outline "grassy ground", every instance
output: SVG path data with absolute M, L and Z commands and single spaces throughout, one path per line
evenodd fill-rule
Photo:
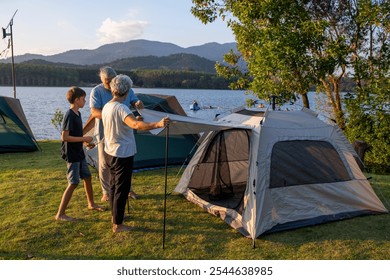
M 256 240 L 256 248 L 252 249 L 252 241 L 242 236 L 218 218 L 207 213 L 177 194 L 172 194 L 167 201 L 167 217 L 165 251 L 162 249 L 164 170 L 145 171 L 134 174 L 134 188 L 141 196 L 141 200 L 130 200 L 130 213 L 126 218 L 126 223 L 137 227 L 133 232 L 115 235 L 111 232 L 110 211 L 101 213 L 87 210 L 86 199 L 82 187 L 77 188 L 66 212 L 71 216 L 82 219 L 77 223 L 55 222 L 54 217 L 66 185 L 65 172 L 65 164 L 59 156 L 60 145 L 58 141 L 40 142 L 42 151 L 32 153 L 14 154 L 0 154 L 0 259 L 41 259 L 45 260 L 114 259 L 140 259 L 144 260 L 163 259 L 265 259 L 298 260 L 327 259 L 331 260 L 344 259 L 358 260 L 375 259 L 390 259 L 390 215 L 372 215 L 279 233 L 266 235 Z M 370 175 L 375 190 L 382 201 L 390 201 L 390 176 Z M 169 173 L 169 192 L 173 189 L 178 181 L 178 168 L 170 168 Z M 101 193 L 95 172 L 92 168 L 95 200 L 99 201 Z

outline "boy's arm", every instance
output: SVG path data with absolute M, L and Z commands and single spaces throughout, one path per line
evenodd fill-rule
M 69 130 L 63 130 L 62 133 L 61 137 L 62 141 L 67 142 L 86 142 L 88 143 L 93 141 L 93 140 L 92 136 L 86 136 L 78 137 L 69 135 Z

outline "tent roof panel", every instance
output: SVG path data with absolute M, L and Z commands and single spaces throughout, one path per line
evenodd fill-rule
M 155 122 L 159 121 L 163 118 L 168 116 L 171 121 L 169 128 L 169 135 L 186 134 L 195 134 L 203 132 L 221 130 L 235 128 L 243 128 L 245 129 L 252 128 L 245 125 L 241 125 L 225 123 L 220 123 L 212 121 L 207 121 L 207 120 L 165 113 L 146 109 L 141 109 L 140 113 L 143 117 L 145 122 Z M 151 130 L 150 132 L 156 135 L 163 135 L 164 128 Z
M 263 126 L 266 127 L 282 129 L 286 128 L 293 129 L 316 128 L 320 128 L 327 127 L 328 125 L 316 117 L 312 114 L 305 111 L 268 111 L 266 115 L 265 120 Z

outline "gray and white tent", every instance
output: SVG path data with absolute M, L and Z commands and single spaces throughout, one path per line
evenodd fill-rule
M 370 184 L 357 164 L 357 155 L 337 125 L 327 124 L 318 118 L 313 111 L 305 109 L 300 111 L 275 111 L 257 112 L 245 110 L 230 115 L 220 120 L 213 131 L 209 132 L 186 168 L 175 190 L 204 209 L 220 218 L 246 236 L 254 239 L 263 234 L 344 219 L 367 214 L 387 213 L 387 210 L 374 192 Z M 186 134 L 191 132 L 191 121 L 185 125 Z M 180 129 L 176 128 L 174 133 L 180 133 Z M 174 120 L 171 125 L 176 126 Z

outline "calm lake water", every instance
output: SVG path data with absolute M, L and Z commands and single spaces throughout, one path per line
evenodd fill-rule
M 57 108 L 65 113 L 69 108 L 69 104 L 65 97 L 68 87 L 16 87 L 16 96 L 20 101 L 30 126 L 37 140 L 60 140 L 60 132 L 52 125 L 51 121 Z M 256 99 L 251 95 L 246 95 L 245 91 L 225 90 L 209 90 L 187 89 L 161 89 L 155 88 L 151 89 L 145 88 L 136 88 L 133 90 L 137 93 L 151 94 L 174 95 L 182 106 L 188 116 L 204 119 L 212 120 L 216 114 L 228 114 L 230 110 L 244 105 L 247 98 Z M 189 109 L 193 100 L 197 100 L 201 108 L 204 106 L 211 106 L 217 109 L 203 109 L 195 112 Z M 13 87 L 0 87 L 0 95 L 5 96 L 13 97 Z M 83 118 L 84 124 L 90 115 L 89 102 L 87 102 L 84 108 L 80 110 Z M 87 101 L 89 101 L 89 96 L 92 87 L 83 87 L 87 94 Z

